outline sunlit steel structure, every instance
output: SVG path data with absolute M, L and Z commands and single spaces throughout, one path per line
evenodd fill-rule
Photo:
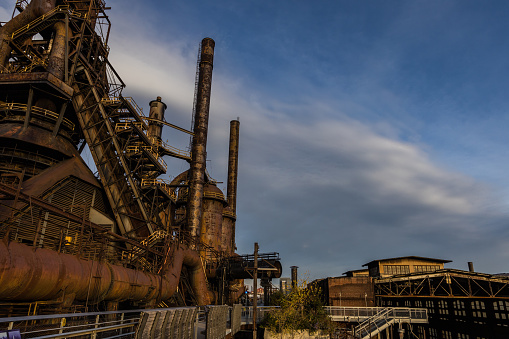
M 231 121 L 230 150 L 227 199 L 206 171 L 206 150 L 214 50 L 214 40 L 205 37 L 200 47 L 193 114 L 194 126 L 192 132 L 167 122 L 164 117 L 166 105 L 160 97 L 150 102 L 150 111 L 147 117 L 132 98 L 123 96 L 124 83 L 109 61 L 109 37 L 111 24 L 106 12 L 108 8 L 103 0 L 17 0 L 12 19 L 0 27 L 0 238 L 0 315 L 69 311 L 91 308 L 109 310 L 130 307 L 151 307 L 169 304 L 209 304 L 219 300 L 235 300 L 243 291 L 243 282 L 235 278 L 218 283 L 216 272 L 227 258 L 235 257 L 235 235 L 239 121 Z M 192 136 L 190 151 L 179 150 L 164 142 L 162 136 L 163 125 Z M 170 180 L 162 177 L 168 170 L 164 158 L 169 156 L 189 162 L 189 169 Z M 80 155 L 87 146 L 98 171 L 95 176 Z

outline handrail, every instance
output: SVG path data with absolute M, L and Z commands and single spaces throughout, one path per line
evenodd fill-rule
M 15 36 L 19 34 L 23 31 L 28 30 L 30 27 L 35 25 L 42 21 L 53 14 L 57 12 L 68 11 L 70 6 L 66 5 L 61 5 L 56 7 L 50 11 L 37 18 L 36 19 L 15 31 L 11 34 L 11 39 L 14 39 Z
M 154 156 L 159 163 L 161 165 L 165 168 L 165 172 L 167 169 L 167 165 L 164 160 L 160 157 L 158 153 L 153 150 L 152 146 L 127 146 L 125 151 L 130 152 L 141 153 L 142 149 L 148 152 Z
M 186 151 L 176 148 L 161 140 L 157 140 L 157 139 L 152 137 L 150 139 L 153 144 L 168 150 L 173 153 L 180 155 L 182 157 L 186 158 L 191 159 L 191 152 Z
M 130 103 L 131 105 L 137 112 L 142 118 L 145 117 L 143 113 L 143 109 L 137 105 L 137 104 L 132 97 L 123 97 L 126 101 Z
M 223 216 L 231 217 L 232 218 L 236 219 L 236 215 L 233 211 L 225 209 L 224 211 L 223 209 Z
M 380 331 L 384 325 L 389 324 L 394 321 L 399 321 L 412 322 L 412 320 L 425 320 L 427 323 L 427 309 L 413 308 L 401 308 L 398 307 L 394 308 L 383 308 L 377 313 L 373 316 L 368 318 L 357 326 L 356 326 L 354 330 L 356 334 L 359 334 L 362 338 L 375 331 Z M 380 321 L 384 321 L 381 324 Z
M 35 106 L 31 106 L 31 113 L 35 114 L 40 116 L 49 117 L 53 119 L 58 120 L 59 116 L 58 114 L 49 110 L 45 109 Z M 5 110 L 22 111 L 26 112 L 28 108 L 27 104 L 11 103 L 4 103 L 0 105 L 0 110 Z M 75 124 L 68 119 L 64 117 L 62 123 L 71 130 L 74 132 Z
M 224 194 L 216 192 L 204 191 L 203 194 L 204 197 L 207 198 L 217 199 L 222 201 L 226 201 Z M 181 193 L 179 197 L 179 200 L 184 200 L 188 199 L 188 190 L 181 190 Z
M 174 200 L 175 202 L 177 199 L 177 195 L 171 190 L 170 186 L 170 182 L 164 179 L 160 178 L 155 178 L 157 179 L 142 179 L 141 185 L 142 187 L 149 186 L 153 186 L 157 185 L 160 186 L 165 189 L 165 190 Z
M 137 127 L 143 131 L 144 129 L 145 131 L 145 125 L 141 122 L 137 122 L 133 121 L 131 122 L 124 122 L 116 123 L 115 126 L 115 131 L 117 132 L 122 130 L 126 130 L 130 128 L 133 125 Z

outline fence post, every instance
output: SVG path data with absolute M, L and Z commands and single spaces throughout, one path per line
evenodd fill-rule
M 194 329 L 194 339 L 197 339 L 198 335 L 198 331 L 199 331 L 198 327 L 199 323 L 199 310 L 196 314 L 195 324 Z
M 94 328 L 96 328 L 97 330 L 100 316 L 99 313 L 96 317 L 96 319 Z M 91 339 L 96 339 L 97 335 L 98 334 L 94 331 L 92 335 L 91 334 Z
M 124 315 L 126 314 L 122 313 L 121 315 L 120 324 L 124 324 Z M 120 334 L 123 334 L 123 328 L 120 329 Z
M 60 325 L 59 333 L 63 333 L 63 327 L 64 327 L 66 323 L 66 319 L 65 318 L 61 318 Z

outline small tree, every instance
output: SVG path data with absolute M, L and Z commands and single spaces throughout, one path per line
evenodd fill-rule
M 306 282 L 300 282 L 289 294 L 285 295 L 281 292 L 275 293 L 271 299 L 271 304 L 280 307 L 269 313 L 265 317 L 262 322 L 262 327 L 276 333 L 287 333 L 291 334 L 297 331 L 308 330 L 311 332 L 320 331 L 324 333 L 331 334 L 336 327 L 333 321 L 332 321 L 323 307 L 320 288 L 315 285 L 307 286 Z

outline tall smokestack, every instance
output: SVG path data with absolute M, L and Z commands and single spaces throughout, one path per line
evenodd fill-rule
M 292 290 L 296 288 L 298 283 L 297 279 L 298 279 L 297 271 L 298 267 L 299 266 L 291 266 L 291 286 Z
M 215 42 L 209 38 L 202 39 L 199 69 L 199 79 L 197 91 L 195 118 L 191 151 L 192 156 L 189 173 L 189 199 L 187 212 L 188 228 L 191 236 L 195 237 L 199 236 L 202 213 L 203 190 L 204 184 L 206 161 L 206 149 L 208 125 L 211 88 L 214 50 Z
M 237 185 L 238 163 L 239 136 L 239 128 L 240 122 L 237 120 L 232 120 L 230 123 L 230 137 L 229 150 L 228 171 L 227 194 L 227 200 L 228 204 L 232 210 L 232 212 L 236 214 L 236 201 Z
M 469 273 L 470 272 L 475 272 L 474 269 L 473 262 L 468 262 Z

